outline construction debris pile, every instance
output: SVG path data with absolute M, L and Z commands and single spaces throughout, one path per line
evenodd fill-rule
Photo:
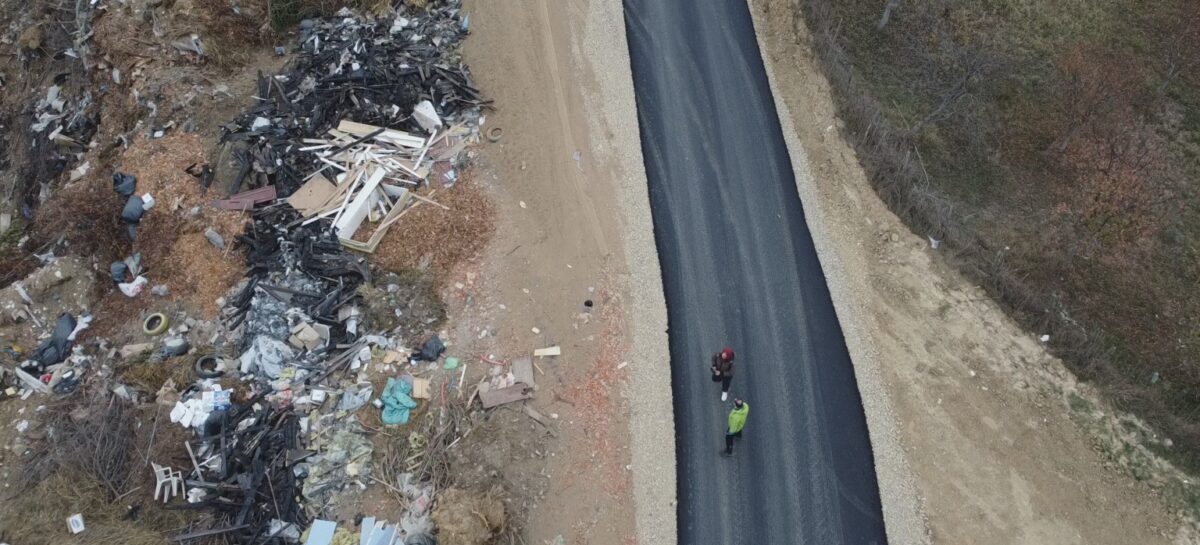
M 372 442 L 358 418 L 358 411 L 374 403 L 384 425 L 406 424 L 421 395 L 428 400 L 428 381 L 400 372 L 408 361 L 406 343 L 417 343 L 366 319 L 359 289 L 372 278 L 366 258 L 349 250 L 371 252 L 401 215 L 415 205 L 442 206 L 417 192 L 435 179 L 452 185 L 464 160 L 467 143 L 478 138 L 483 102 L 453 50 L 467 29 L 456 2 L 444 1 L 421 12 L 368 21 L 344 12 L 336 18 L 303 22 L 298 62 L 286 74 L 260 78 L 259 101 L 226 127 L 225 141 L 232 144 L 239 171 L 230 183 L 231 195 L 217 206 L 249 210 L 254 221 L 237 242 L 246 249 L 248 276 L 223 302 L 224 342 L 238 357 L 216 359 L 194 389 L 173 399 L 172 422 L 194 429 L 198 440 L 187 445 L 193 466 L 184 477 L 190 506 L 211 511 L 216 523 L 176 537 L 181 540 L 219 535 L 231 543 L 295 543 L 311 522 L 335 506 L 342 495 L 376 481 Z M 414 543 L 430 537 L 433 487 L 412 482 L 387 483 L 388 487 L 410 491 L 414 502 L 399 525 L 363 527 L 380 535 L 369 543 Z M 370 375 L 387 376 L 387 387 L 377 392 Z M 333 530 L 323 521 L 316 522 L 310 536 Z M 367 222 L 376 224 L 369 234 L 356 235 Z M 412 363 L 429 355 L 416 351 Z
M 187 356 L 195 380 L 176 386 L 176 377 L 155 383 L 156 398 L 178 433 L 187 433 L 175 460 L 154 460 L 154 496 L 168 508 L 200 512 L 172 541 L 214 540 L 225 543 L 279 545 L 301 542 L 324 545 L 347 532 L 330 522 L 343 499 L 378 482 L 402 504 L 392 523 L 367 517 L 362 520 L 360 543 L 374 545 L 434 543 L 434 500 L 442 484 L 429 477 L 445 464 L 444 451 L 464 437 L 455 427 L 464 415 L 448 414 L 448 396 L 491 407 L 532 397 L 534 364 L 528 357 L 512 363 L 487 360 L 489 376 L 467 396 L 466 370 L 437 335 L 418 337 L 439 319 L 418 308 L 404 327 L 392 319 L 410 311 L 406 304 L 364 300 L 364 293 L 378 292 L 367 256 L 415 205 L 450 209 L 435 200 L 437 189 L 456 184 L 485 121 L 482 111 L 489 104 L 475 88 L 456 48 L 470 27 L 458 0 L 427 0 L 418 9 L 405 2 L 385 17 L 368 19 L 343 9 L 336 17 L 301 22 L 296 59 L 282 75 L 259 75 L 255 103 L 223 128 L 222 143 L 228 163 L 180 165 L 207 191 L 222 192 L 214 207 L 247 212 L 246 231 L 230 241 L 210 227 L 202 234 L 214 248 L 244 250 L 247 274 L 219 300 L 219 321 L 170 323 L 165 309 L 144 318 L 143 334 L 159 339 L 112 349 L 101 341 L 95 357 L 72 344 L 91 316 L 64 314 L 26 362 L 14 369 L 24 395 L 72 392 L 81 385 L 82 373 L 98 366 L 109 390 L 135 404 L 146 398 L 94 359 L 152 368 Z M 35 109 L 38 126 L 56 144 L 70 150 L 93 129 L 85 116 L 87 94 L 76 105 L 62 100 L 54 87 Z M 111 186 L 124 203 L 118 213 L 132 241 L 143 216 L 154 207 L 154 197 L 139 190 L 136 177 L 116 171 Z M 151 287 L 138 252 L 108 266 L 112 282 L 131 299 L 147 289 L 161 298 L 160 286 Z M 386 464 L 375 459 L 374 426 L 404 426 L 428 409 L 441 409 L 427 429 L 414 427 L 399 434 L 408 443 L 398 458 L 389 443 Z M 39 321 L 20 283 L 0 294 L 0 313 Z M 204 46 L 195 35 L 174 45 L 203 56 Z M 73 533 L 86 531 L 81 514 L 70 523 Z
M 230 143 L 239 168 L 232 180 L 231 193 L 274 184 L 279 195 L 289 196 L 317 171 L 329 179 L 348 170 L 330 164 L 330 159 L 344 154 L 362 159 L 362 142 L 374 142 L 404 156 L 388 157 L 391 173 L 414 182 L 426 179 L 436 161 L 456 163 L 465 139 L 479 135 L 480 107 L 488 104 L 475 88 L 456 48 L 468 30 L 467 18 L 461 17 L 459 0 L 436 0 L 420 10 L 403 5 L 394 17 L 366 21 L 344 10 L 336 18 L 302 21 L 298 59 L 287 73 L 259 79 L 258 103 L 225 127 L 224 141 Z M 445 181 L 454 182 L 453 165 L 437 167 Z M 431 158 L 428 147 L 441 142 L 441 151 Z M 413 136 L 401 130 L 429 133 L 431 138 Z M 381 127 L 401 129 L 372 134 Z M 303 139 L 321 139 L 309 144 Z

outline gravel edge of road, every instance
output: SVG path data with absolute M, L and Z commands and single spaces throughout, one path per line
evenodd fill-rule
M 622 0 L 595 0 L 588 3 L 580 54 L 596 76 L 597 88 L 586 94 L 593 145 L 607 145 L 606 152 L 618 166 L 617 194 L 629 297 L 625 302 L 632 344 L 629 356 L 629 379 L 625 382 L 623 394 L 629 401 L 633 492 L 638 543 L 650 545 L 677 545 L 675 436 L 666 304 L 649 200 L 649 190 L 642 150 Z
M 889 395 L 883 381 L 878 352 L 861 318 L 864 306 L 858 299 L 858 290 L 848 282 L 850 276 L 836 248 L 837 241 L 825 227 L 836 223 L 822 202 L 813 177 L 802 141 L 796 130 L 775 74 L 771 55 L 763 36 L 765 25 L 759 0 L 748 0 L 756 36 L 792 166 L 798 192 L 804 209 L 806 221 L 824 274 L 851 359 L 867 422 L 880 494 L 886 535 L 892 545 L 925 544 L 930 542 L 925 526 L 915 482 L 899 437 L 898 425 Z

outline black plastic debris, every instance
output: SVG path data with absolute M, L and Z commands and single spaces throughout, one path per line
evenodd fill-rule
M 136 189 L 136 178 L 132 175 L 120 172 L 115 172 L 113 175 L 113 186 L 115 192 L 124 197 L 131 197 L 134 193 Z
M 299 56 L 284 73 L 274 76 L 258 75 L 257 103 L 224 127 L 222 141 L 231 147 L 230 153 L 238 167 L 229 188 L 229 194 L 273 184 L 281 197 L 287 197 L 300 187 L 306 175 L 322 165 L 314 153 L 288 147 L 303 138 L 323 137 L 343 119 L 389 128 L 425 132 L 411 116 L 415 105 L 429 99 L 441 119 L 455 121 L 479 115 L 479 109 L 491 105 L 476 88 L 456 46 L 467 33 L 458 0 L 432 0 L 423 10 L 400 4 L 396 17 L 369 20 L 347 16 L 305 20 L 300 24 Z
M 139 197 L 135 196 L 129 196 L 121 214 L 121 220 L 128 224 L 133 225 L 138 224 L 145 212 L 143 200 Z
M 203 497 L 196 502 L 173 505 L 167 509 L 210 509 L 216 520 L 212 528 L 174 536 L 174 542 L 207 535 L 225 534 L 227 543 L 283 544 L 284 540 L 267 532 L 273 519 L 307 526 L 309 518 L 299 501 L 303 471 L 295 455 L 300 446 L 299 415 L 290 410 L 275 409 L 258 403 L 263 400 L 261 394 L 251 399 L 245 406 L 213 411 L 202 428 L 203 436 L 199 438 L 198 456 L 205 460 L 211 456 L 217 462 L 207 466 L 200 478 L 187 480 L 187 488 L 203 490 Z
M 58 317 L 56 325 L 50 338 L 42 342 L 35 350 L 32 356 L 40 365 L 39 373 L 45 367 L 62 362 L 69 354 L 72 343 L 69 339 L 77 324 L 76 319 L 68 313 L 63 313 Z
M 112 262 L 110 266 L 110 272 L 112 280 L 116 283 L 125 283 L 129 272 L 128 266 L 122 261 Z
M 446 349 L 444 342 L 437 335 L 433 335 L 423 343 L 421 349 L 418 353 L 413 355 L 411 359 L 418 361 L 434 361 L 438 359 Z

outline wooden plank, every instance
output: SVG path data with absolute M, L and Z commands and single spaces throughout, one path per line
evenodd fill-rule
M 268 185 L 260 188 L 232 195 L 228 199 L 215 201 L 211 204 L 215 207 L 219 208 L 241 210 L 247 210 L 259 203 L 270 201 L 276 198 L 275 185 Z
M 392 224 L 399 220 L 408 210 L 420 203 L 415 203 L 411 206 L 406 206 L 409 201 L 410 193 L 405 190 L 405 194 L 398 198 L 391 211 L 382 221 L 370 238 L 366 243 L 362 243 L 349 239 L 341 239 L 342 244 L 349 249 L 366 253 L 373 253 L 375 249 L 389 230 Z
M 504 388 L 492 390 L 481 387 L 479 391 L 479 398 L 484 408 L 491 408 L 500 405 L 532 398 L 532 396 L 529 392 L 530 388 L 524 384 L 518 383 L 518 384 Z
M 417 199 L 439 207 L 445 210 L 451 210 L 448 206 L 443 205 L 425 197 L 413 193 L 413 197 Z
M 340 238 L 352 238 L 355 233 L 367 215 L 370 201 L 375 190 L 386 174 L 384 170 L 376 168 L 371 173 L 369 177 L 351 202 L 344 206 L 340 216 L 335 222 L 335 231 Z
M 557 356 L 561 355 L 561 348 L 558 346 L 553 346 L 551 347 L 543 348 L 534 350 L 533 355 L 537 357 Z
M 390 143 L 395 145 L 414 149 L 418 149 L 425 145 L 425 139 L 415 136 L 403 131 L 388 129 L 346 120 L 342 120 L 337 127 L 338 131 L 357 137 L 363 137 L 381 129 L 384 131 L 373 138 Z
M 354 189 L 361 177 L 361 172 L 354 170 L 352 176 L 347 176 L 342 183 L 344 184 L 344 197 L 339 194 L 338 198 L 341 203 L 338 207 L 338 212 L 334 219 L 335 224 L 339 221 L 352 197 Z
M 531 387 L 536 387 L 533 371 L 533 362 L 531 358 L 527 357 L 522 357 L 513 361 L 511 367 L 511 371 L 514 377 L 517 382 L 524 383 Z

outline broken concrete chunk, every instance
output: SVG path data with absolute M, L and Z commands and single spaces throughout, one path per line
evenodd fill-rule
M 148 353 L 154 349 L 154 343 L 138 343 L 123 346 L 119 351 L 119 354 L 121 358 L 126 360 Z
M 212 228 L 209 227 L 205 229 L 204 235 L 209 242 L 215 247 L 219 249 L 225 249 L 225 242 L 222 236 Z

